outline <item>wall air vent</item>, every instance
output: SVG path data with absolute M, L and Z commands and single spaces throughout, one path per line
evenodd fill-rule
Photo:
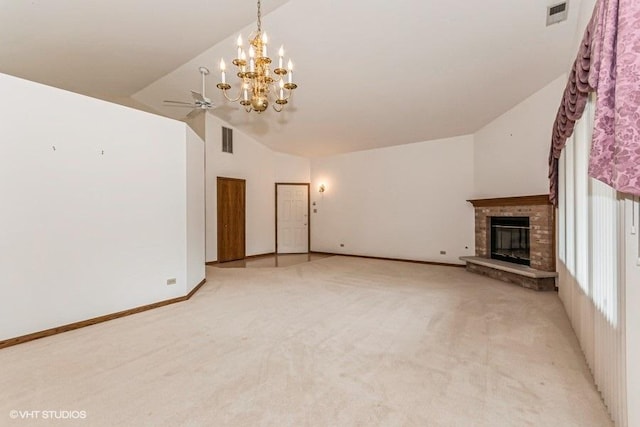
M 561 3 L 547 7 L 547 18 L 546 25 L 549 26 L 566 20 L 568 16 L 568 1 L 566 1 Z
M 233 136 L 232 129 L 224 127 L 222 127 L 222 152 L 229 153 L 233 154 Z

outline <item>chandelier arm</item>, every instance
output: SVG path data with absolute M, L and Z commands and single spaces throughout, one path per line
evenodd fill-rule
M 229 101 L 231 102 L 235 102 L 239 101 L 242 95 L 242 89 L 240 92 L 237 97 L 238 98 L 231 98 L 227 95 L 227 91 L 226 89 L 221 91 L 223 92 L 225 98 Z
M 293 90 L 284 88 L 284 91 L 286 91 L 286 96 L 282 98 L 280 98 L 278 94 L 280 89 L 280 87 L 275 83 L 278 83 L 278 80 L 276 80 L 271 84 L 269 86 L 270 90 L 269 91 L 270 95 L 274 97 L 272 98 L 278 99 L 289 100 L 293 94 Z

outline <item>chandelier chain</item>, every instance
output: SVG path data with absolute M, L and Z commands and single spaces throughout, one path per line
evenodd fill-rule
M 258 33 L 261 33 L 261 1 L 259 0 L 257 2 L 257 25 Z

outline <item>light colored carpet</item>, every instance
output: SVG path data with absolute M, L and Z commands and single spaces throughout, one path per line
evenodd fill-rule
M 0 350 L 0 426 L 73 425 L 114 426 L 611 426 L 556 293 L 539 293 L 468 273 L 464 269 L 334 256 L 285 268 L 233 269 L 207 268 L 208 283 L 190 301 L 21 345 Z M 86 410 L 85 421 L 10 420 L 10 410 Z

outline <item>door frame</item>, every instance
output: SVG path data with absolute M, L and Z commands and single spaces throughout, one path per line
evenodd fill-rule
M 222 262 L 220 261 L 221 247 L 221 235 L 220 230 L 221 230 L 219 197 L 218 190 L 220 180 L 233 181 L 238 181 L 244 183 L 244 206 L 242 222 L 243 222 L 243 259 L 247 258 L 246 257 L 246 179 L 233 178 L 229 177 L 217 176 L 216 179 L 216 205 L 217 227 L 217 262 Z
M 311 203 L 310 198 L 310 183 L 298 183 L 276 182 L 275 185 L 275 249 L 275 254 L 278 254 L 278 185 L 301 186 L 306 186 L 307 190 L 307 220 L 308 236 L 307 253 L 310 253 L 311 237 L 311 222 L 310 207 Z

